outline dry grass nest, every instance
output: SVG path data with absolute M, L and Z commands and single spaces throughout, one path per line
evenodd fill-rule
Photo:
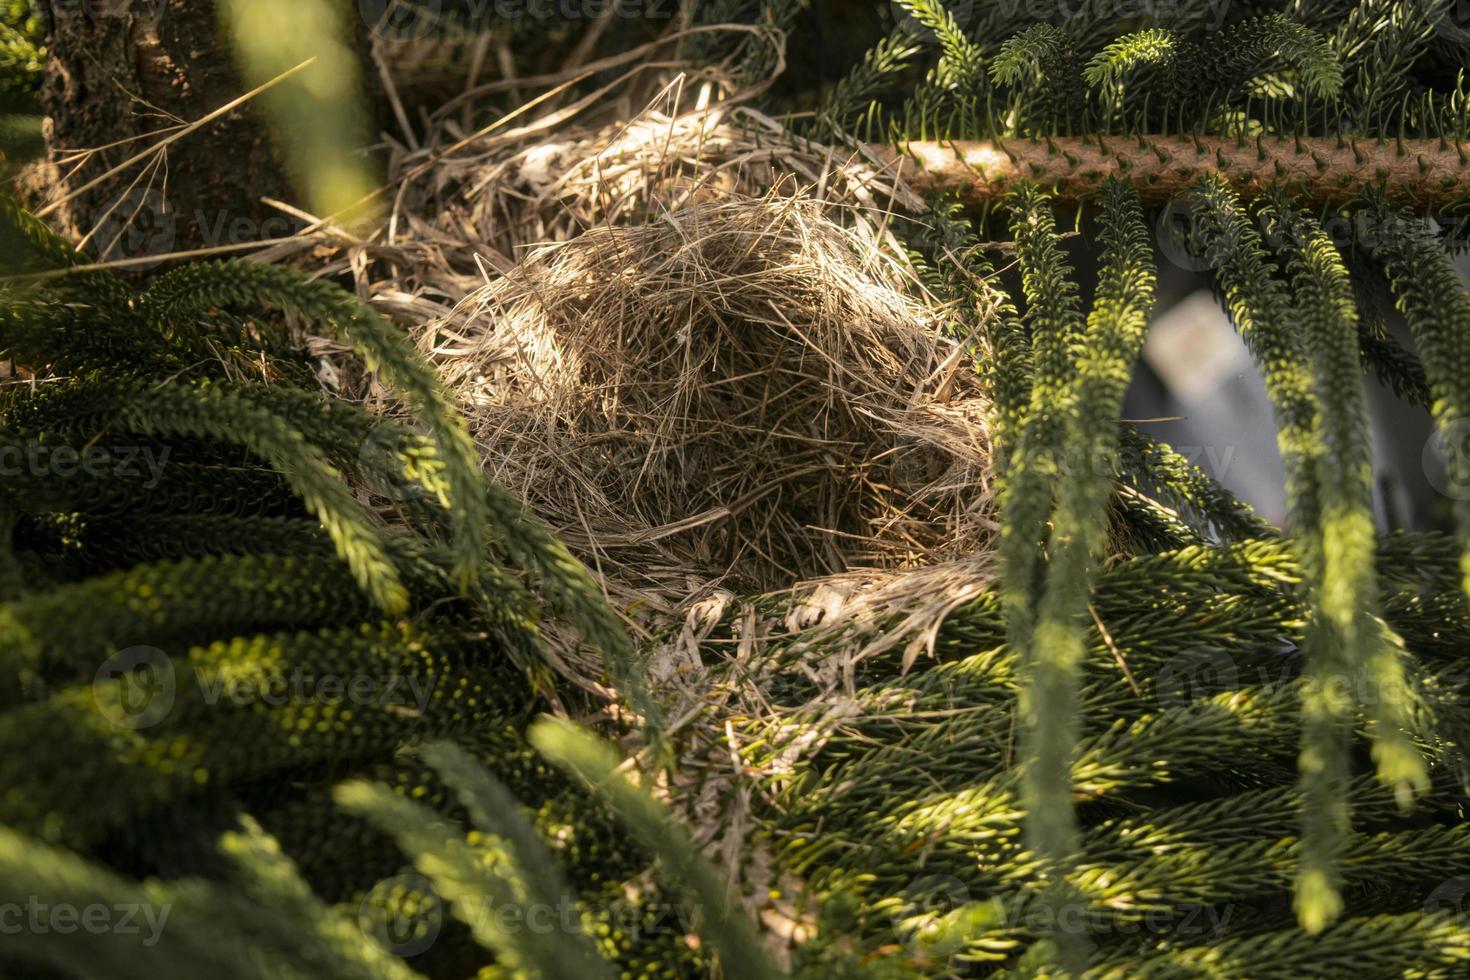
M 683 760 L 658 785 L 751 896 L 769 894 L 764 852 L 748 840 L 756 805 L 726 719 L 768 717 L 767 685 L 781 673 L 796 672 L 813 682 L 813 709 L 830 722 L 793 749 L 788 763 L 854 710 L 856 664 L 900 643 L 907 665 L 931 648 L 943 618 L 992 584 L 996 530 L 987 405 L 973 365 L 987 356 L 985 336 L 955 336 L 955 317 L 925 291 L 891 225 L 895 213 L 923 216 L 925 202 L 879 161 L 801 136 L 752 107 L 716 69 L 649 72 L 568 103 L 559 96 L 491 131 L 471 131 L 452 100 L 418 137 L 393 149 L 391 212 L 384 228 L 365 239 L 283 245 L 276 259 L 315 245 L 309 261 L 319 274 L 350 273 L 362 295 L 412 333 L 466 411 L 489 475 L 522 497 L 586 561 L 634 632 Z M 604 663 L 573 634 L 547 623 L 547 656 L 564 677 L 606 695 Z M 344 350 L 319 347 L 325 386 L 391 412 L 392 400 Z
M 749 105 L 739 84 L 708 65 L 685 73 L 643 72 L 568 103 L 559 96 L 505 126 L 468 134 L 457 99 L 433 115 L 414 142 L 392 148 L 392 210 L 378 234 L 317 249 L 310 260 L 317 273 L 351 273 L 361 294 L 413 333 L 467 411 L 489 475 L 520 495 L 584 558 L 645 644 L 651 638 L 659 667 L 693 670 L 697 643 L 669 644 L 670 630 L 691 640 L 711 608 L 754 593 L 791 592 L 799 610 L 790 628 L 823 632 L 884 611 L 901 612 L 904 639 L 930 637 L 945 613 L 988 582 L 995 530 L 986 404 L 972 366 L 985 350 L 985 337 L 956 337 L 944 307 L 925 292 L 890 226 L 895 212 L 922 216 L 925 202 L 881 162 L 801 135 Z M 326 387 L 392 411 L 391 400 L 343 351 L 319 349 Z M 596 655 L 552 628 L 547 636 L 567 675 L 584 683 L 601 673 Z M 280 259 L 310 245 L 281 245 Z M 853 656 L 873 640 L 842 645 Z
M 616 587 L 671 602 L 716 585 L 740 592 L 766 592 L 857 568 L 897 568 L 939 562 L 986 550 L 991 533 L 986 402 L 961 344 L 945 335 L 931 308 L 911 298 L 914 285 L 902 265 L 855 238 L 810 198 L 777 194 L 695 201 L 642 225 L 593 228 L 567 242 L 543 247 L 422 331 L 420 340 L 466 408 L 491 476 L 524 498 Z

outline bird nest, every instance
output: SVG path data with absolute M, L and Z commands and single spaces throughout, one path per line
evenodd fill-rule
M 396 145 L 391 154 L 392 209 L 380 233 L 313 255 L 317 271 L 351 273 L 364 297 L 415 335 L 467 412 L 489 474 L 524 499 L 589 565 L 643 640 L 664 635 L 709 597 L 784 591 L 851 598 L 819 618 L 833 622 L 892 593 L 925 613 L 910 634 L 922 635 L 987 577 L 995 529 L 986 404 L 972 364 L 985 356 L 985 336 L 957 336 L 947 310 L 924 290 L 891 226 L 895 213 L 920 217 L 926 205 L 895 173 L 860 153 L 806 138 L 754 108 L 718 73 L 703 69 L 658 82 L 646 100 L 622 81 L 572 104 L 512 117 L 517 124 L 465 136 L 454 105 L 435 115 L 414 146 Z M 391 411 L 390 396 L 339 352 L 321 350 L 326 386 Z M 569 637 L 551 637 L 572 677 L 596 676 L 597 663 Z M 945 585 L 916 602 L 906 569 L 932 568 Z
M 313 254 L 319 272 L 351 273 L 361 294 L 411 332 L 469 417 L 488 475 L 522 497 L 590 567 L 632 630 L 683 761 L 663 788 L 732 876 L 766 896 L 762 851 L 748 840 L 754 805 L 727 719 L 768 715 L 767 685 L 782 672 L 810 678 L 816 703 L 848 704 L 858 663 L 901 645 L 905 668 L 930 649 L 946 616 L 993 582 L 996 525 L 988 405 L 973 365 L 988 357 L 985 335 L 958 336 L 960 319 L 984 328 L 985 315 L 959 318 L 925 290 L 891 225 L 897 213 L 921 221 L 927 206 L 896 174 L 856 152 L 796 135 L 706 76 L 663 82 L 652 101 L 636 101 L 620 86 L 509 128 L 468 136 L 448 111 L 437 117 L 415 146 L 394 149 L 392 211 L 381 233 Z M 544 624 L 547 657 L 564 678 L 609 696 L 601 656 L 553 622 Z M 340 351 L 321 351 L 326 385 L 391 411 L 391 397 Z
M 607 578 L 639 594 L 655 593 L 668 603 L 715 584 L 739 592 L 763 592 L 858 568 L 896 568 L 938 562 L 986 549 L 990 536 L 986 402 L 960 342 L 945 335 L 931 308 L 912 298 L 915 286 L 903 266 L 827 216 L 818 200 L 774 193 L 759 197 L 728 195 L 698 200 L 635 227 L 595 227 L 566 242 L 540 248 L 421 332 L 421 341 L 465 406 L 491 476 L 522 496 Z

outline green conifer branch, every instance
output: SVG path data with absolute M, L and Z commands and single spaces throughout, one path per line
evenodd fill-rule
M 650 852 L 656 854 L 673 883 L 701 909 L 708 935 L 720 957 L 721 967 L 725 975 L 759 980 L 774 980 L 779 975 L 761 947 L 753 924 L 740 905 L 731 900 L 726 885 L 701 854 L 685 829 L 645 790 L 633 784 L 621 770 L 620 762 L 609 746 L 567 722 L 546 718 L 536 723 L 529 732 L 530 741 L 545 757 L 589 785 L 595 795 L 608 805 L 631 834 Z
M 394 615 L 407 609 L 408 595 L 382 544 L 382 533 L 316 446 L 307 442 L 299 430 L 235 393 L 218 389 L 163 386 L 127 399 L 118 408 L 114 423 L 130 431 L 153 435 L 203 436 L 240 444 L 270 463 L 298 493 L 309 510 L 320 519 L 362 589 L 384 610 Z
M 1083 623 L 1095 565 L 1103 556 L 1107 524 L 1107 502 L 1113 481 L 1111 461 L 1116 456 L 1118 419 L 1134 360 L 1141 349 L 1154 299 L 1155 277 L 1147 230 L 1134 194 L 1117 181 L 1108 187 L 1100 240 L 1106 256 L 1092 313 L 1074 356 L 1076 407 L 1066 418 L 1065 457 L 1070 463 L 1060 474 L 1046 582 L 1037 610 L 1037 624 L 1028 653 L 1028 686 L 1022 692 L 1022 745 L 1026 758 L 1024 793 L 1028 814 L 1028 838 L 1040 856 L 1059 863 L 1070 860 L 1076 846 L 1070 774 L 1078 727 L 1078 676 L 1086 647 Z
M 198 319 L 199 315 L 213 307 L 232 306 L 251 308 L 275 306 L 339 333 L 364 359 L 369 369 L 383 374 L 386 382 L 398 389 L 418 413 L 445 462 L 444 478 L 451 487 L 453 540 L 458 559 L 456 575 L 465 589 L 474 582 L 483 556 L 488 515 L 479 472 L 479 457 L 463 422 L 433 370 L 424 362 L 406 335 L 374 311 L 332 283 L 308 280 L 287 267 L 237 261 L 186 267 L 161 277 L 144 296 L 144 304 L 153 323 L 176 325 Z
M 335 946 L 347 925 L 328 926 L 331 941 L 314 932 L 321 923 L 249 899 L 228 886 L 197 880 L 136 882 L 41 839 L 0 826 L 0 899 L 23 909 L 44 895 L 48 904 L 83 910 L 95 906 L 132 908 L 134 919 L 148 919 L 129 935 L 115 929 L 97 930 L 80 929 L 68 934 L 25 928 L 7 937 L 6 956 L 24 957 L 32 969 L 41 963 L 77 976 L 96 972 L 99 963 L 107 963 L 109 974 L 123 980 L 186 980 L 203 976 L 298 980 L 410 980 L 418 975 L 399 964 L 375 962 L 369 949 L 339 956 Z
M 1384 269 L 1398 309 L 1406 319 L 1425 371 L 1433 401 L 1433 414 L 1451 449 L 1447 461 L 1448 479 L 1457 488 L 1470 487 L 1470 453 L 1463 451 L 1464 431 L 1470 417 L 1470 298 L 1451 260 L 1422 222 L 1402 218 L 1379 196 L 1370 198 L 1375 232 L 1367 245 Z M 1465 592 L 1470 595 L 1470 493 L 1460 492 L 1454 501 L 1454 511 L 1464 549 L 1461 565 Z
M 1124 475 L 1141 489 L 1163 496 L 1167 503 L 1186 514 L 1201 527 L 1211 527 L 1228 540 L 1271 536 L 1276 531 L 1248 505 L 1240 500 L 1182 455 L 1167 445 L 1144 435 L 1134 425 L 1125 423 L 1120 429 L 1120 448 Z
M 1305 325 L 1306 347 L 1315 367 L 1325 448 L 1318 460 L 1322 512 L 1320 585 L 1317 600 L 1320 619 L 1330 632 L 1323 641 L 1341 650 L 1348 671 L 1370 681 L 1378 732 L 1374 752 L 1381 778 L 1391 785 L 1422 788 L 1428 777 L 1418 753 L 1409 740 L 1413 710 L 1400 659 L 1398 638 L 1387 635 L 1378 614 L 1374 566 L 1375 530 L 1372 514 L 1373 477 L 1367 427 L 1367 400 L 1357 348 L 1358 324 L 1355 298 L 1348 273 L 1335 246 L 1317 224 L 1278 196 L 1272 200 L 1269 212 L 1283 240 L 1300 322 Z
M 436 630 L 396 624 L 364 624 L 312 632 L 241 635 L 166 658 L 154 653 L 145 662 L 164 677 L 105 676 L 0 714 L 0 745 L 43 744 L 75 769 L 65 780 L 16 751 L 0 763 L 0 777 L 13 791 L 0 800 L 0 822 L 83 847 L 105 833 L 181 803 L 207 787 L 230 787 L 299 767 L 387 757 L 406 742 L 452 735 L 502 723 L 530 702 L 526 682 L 495 645 L 455 628 Z M 322 677 L 373 681 L 365 696 L 352 698 L 313 682 Z M 139 682 L 148 686 L 139 712 Z
M 232 865 L 231 881 L 239 886 L 242 895 L 265 909 L 269 909 L 297 924 L 297 938 L 288 948 L 298 958 L 329 976 L 346 974 L 379 980 L 414 980 L 419 976 L 400 959 L 373 942 L 365 942 L 361 924 L 327 906 L 314 892 L 292 861 L 282 851 L 278 841 L 266 833 L 251 816 L 242 814 L 239 829 L 226 832 L 219 840 L 219 851 Z

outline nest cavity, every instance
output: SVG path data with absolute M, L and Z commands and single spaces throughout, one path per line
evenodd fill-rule
M 519 494 L 604 573 L 632 589 L 682 597 L 708 584 L 758 593 L 858 568 L 901 568 L 987 550 L 990 535 L 986 403 L 959 341 L 946 335 L 931 306 L 916 300 L 913 276 L 901 263 L 830 218 L 814 199 L 775 193 L 692 201 L 640 226 L 602 226 L 536 251 L 423 331 L 422 342 L 466 406 L 491 476 Z

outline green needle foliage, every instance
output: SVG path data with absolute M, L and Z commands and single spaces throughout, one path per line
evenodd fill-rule
M 467 843 L 433 811 L 383 786 L 366 783 L 349 783 L 339 787 L 334 797 L 346 812 L 361 815 L 394 837 L 402 849 L 415 857 L 415 866 L 434 881 L 436 891 L 448 901 L 456 916 L 468 926 L 477 942 L 496 954 L 497 963 L 512 976 L 543 977 L 553 980 L 610 977 L 612 972 L 583 933 L 577 930 L 565 935 L 503 925 L 501 911 L 507 907 L 520 910 L 519 920 L 537 910 L 560 909 L 568 900 L 564 888 L 530 875 L 525 867 L 527 855 L 501 837 Z M 549 864 L 542 843 L 529 834 L 534 851 L 533 862 L 543 866 Z M 504 819 L 525 821 L 514 812 L 514 800 L 501 800 L 511 807 Z
M 9 201 L 2 210 L 14 281 L 0 339 L 10 363 L 37 383 L 8 386 L 0 409 L 5 575 L 0 740 L 7 746 L 0 819 L 7 827 L 133 874 L 203 876 L 159 891 L 190 905 L 197 933 L 164 957 L 143 955 L 138 973 L 195 975 L 201 969 L 298 976 L 411 976 L 401 959 L 362 945 L 362 928 L 324 905 L 330 883 L 368 887 L 332 860 L 307 862 L 313 877 L 302 881 L 273 842 L 245 817 L 242 831 L 224 831 L 231 814 L 248 805 L 300 851 L 323 779 L 377 772 L 424 739 L 518 729 L 554 687 L 538 626 L 547 615 L 565 616 L 587 643 L 602 644 L 613 676 L 631 677 L 631 648 L 586 570 L 523 506 L 479 475 L 478 456 L 447 394 L 403 334 L 342 289 L 284 268 L 234 262 L 169 271 L 141 290 L 106 271 L 68 271 L 85 260 Z M 309 332 L 346 341 L 403 398 L 400 418 L 384 418 L 322 395 L 300 346 Z M 90 946 L 63 950 L 28 938 L 0 956 L 83 971 Z M 62 863 L 84 892 L 158 896 L 92 866 Z M 343 858 L 354 868 L 403 863 L 390 841 L 360 833 Z M 609 881 L 580 879 L 576 895 L 614 887 L 643 868 L 636 858 L 603 863 Z M 39 743 L 69 760 L 64 777 L 19 747 Z M 205 949 L 210 932 L 232 930 L 223 952 Z M 443 956 L 475 959 L 469 947 L 446 939 Z M 59 851 L 12 879 L 33 882 Z
M 1084 623 L 1093 570 L 1104 555 L 1112 471 L 1102 469 L 1115 455 L 1118 442 L 1117 422 L 1133 363 L 1139 353 L 1154 300 L 1155 274 L 1141 211 L 1132 190 L 1114 182 L 1105 201 L 1100 239 L 1110 258 L 1101 275 L 1095 305 L 1074 356 L 1073 408 L 1064 440 L 1066 464 L 1053 520 L 1049 570 L 1037 612 L 1038 624 L 1031 638 L 1030 675 L 1021 696 L 1024 730 L 1023 746 L 1030 763 L 1025 791 L 1033 845 L 1039 854 L 1065 862 L 1076 849 L 1076 831 L 1072 824 L 1070 775 L 1075 749 L 1079 677 L 1086 646 Z M 1041 711 L 1056 712 L 1068 725 L 1042 718 Z
M 43 152 L 45 148 L 37 96 L 42 83 L 45 64 L 44 40 L 41 19 L 30 0 L 5 0 L 0 6 L 0 174 L 9 175 L 14 165 L 31 159 Z
M 1378 618 L 1373 563 L 1372 476 L 1367 437 L 1362 373 L 1355 348 L 1358 335 L 1356 309 L 1348 274 L 1336 249 L 1319 227 L 1278 198 L 1275 227 L 1287 240 L 1288 267 L 1316 376 L 1323 428 L 1317 485 L 1321 493 L 1321 541 L 1312 556 L 1317 583 L 1311 653 L 1316 668 L 1307 697 L 1308 727 L 1304 734 L 1303 767 L 1308 791 L 1321 799 L 1308 818 L 1331 821 L 1335 826 L 1307 830 L 1307 842 L 1327 842 L 1346 831 L 1346 815 L 1339 801 L 1349 767 L 1343 735 L 1351 708 L 1327 687 L 1343 675 L 1369 681 L 1378 728 L 1373 750 L 1381 780 L 1405 788 L 1426 788 L 1428 779 L 1421 756 L 1412 743 L 1413 713 L 1400 656 L 1400 641 Z M 1303 882 L 1302 901 L 1310 909 L 1309 893 L 1323 890 L 1320 878 Z M 1326 925 L 1326 917 L 1315 917 L 1308 927 L 1314 932 Z M 1325 878 L 1332 861 L 1318 860 Z
M 423 976 L 365 934 L 383 908 L 366 898 L 355 909 L 324 903 L 277 840 L 249 815 L 238 815 L 215 845 L 224 863 L 220 881 L 192 877 L 134 885 L 92 862 L 0 827 L 0 896 L 23 900 L 28 893 L 81 908 L 98 905 L 139 910 L 157 929 L 148 941 L 137 944 L 139 955 L 118 963 L 118 976 L 188 977 L 213 968 L 232 976 L 408 979 Z M 396 892 L 380 889 L 393 917 L 421 915 L 419 922 L 398 922 L 431 946 L 444 924 L 435 909 L 441 895 L 477 947 L 495 956 L 485 976 L 576 980 L 616 976 L 613 959 L 627 948 L 627 937 L 607 929 L 605 908 L 591 906 L 564 880 L 553 852 L 504 786 L 469 753 L 445 742 L 424 746 L 420 753 L 454 790 L 473 827 L 468 832 L 441 812 L 392 787 L 367 780 L 345 781 L 332 794 L 343 813 L 361 817 L 389 834 L 422 877 L 397 876 Z M 534 737 L 560 763 L 609 790 L 609 803 L 628 823 L 628 830 L 679 867 L 708 917 L 709 938 L 732 976 L 777 976 L 755 944 L 753 929 L 728 908 L 724 887 L 659 804 L 614 773 L 612 753 L 590 736 L 538 728 Z M 117 936 L 94 935 L 80 944 L 48 941 L 45 931 L 23 930 L 22 946 L 6 950 L 36 962 L 85 973 L 87 961 L 114 952 Z M 643 966 L 649 976 L 687 976 L 693 962 L 662 970 L 656 962 Z M 158 942 L 172 917 L 167 945 Z M 605 937 L 596 943 L 588 927 Z
M 466 581 L 472 580 L 484 549 L 487 511 L 478 471 L 478 457 L 462 421 L 458 417 L 437 378 L 417 354 L 404 334 L 332 283 L 306 281 L 283 267 L 239 261 L 188 267 L 163 276 L 149 289 L 148 314 L 156 325 L 196 321 L 211 309 L 273 306 L 341 335 L 376 373 L 398 389 L 429 433 L 443 462 L 444 485 L 438 500 L 452 519 L 452 536 L 458 559 L 456 572 Z
M 1013 643 L 1019 648 L 1028 648 L 1040 589 L 1039 570 L 1054 500 L 1052 488 L 1063 461 L 1057 450 L 1072 409 L 1071 368 L 1082 326 L 1076 287 L 1058 238 L 1049 200 L 1034 187 L 1026 186 L 1017 191 L 1013 233 L 1016 238 L 1032 342 L 1030 398 L 1006 479 L 1005 518 L 1002 528 L 1001 558 L 1005 568 L 1009 620 L 1014 624 Z
M 1422 728 L 1434 711 L 1419 702 L 1415 658 L 1380 606 L 1363 372 L 1373 369 L 1403 396 L 1428 398 L 1451 447 L 1464 412 L 1467 295 L 1446 249 L 1459 243 L 1401 207 L 1407 201 L 1451 198 L 1437 217 L 1452 231 L 1470 185 L 1414 186 L 1413 138 L 1464 159 L 1468 125 L 1463 78 L 1440 57 L 1456 36 L 1445 4 L 1323 3 L 1242 5 L 1211 24 L 1205 4 L 1183 4 L 1155 24 L 1125 25 L 1091 9 L 1048 23 L 1028 23 L 1022 10 L 979 11 L 962 44 L 952 38 L 955 16 L 924 6 L 921 18 L 941 47 L 938 74 L 977 80 L 965 91 L 934 85 L 869 109 L 862 122 L 869 139 L 991 140 L 1023 177 L 1041 149 L 1016 151 L 1016 139 L 1036 139 L 1058 163 L 1030 167 L 1032 179 L 1080 165 L 1054 138 L 1104 134 L 1155 152 L 1164 164 L 1192 138 L 1233 139 L 1237 152 L 1213 153 L 1171 208 L 1188 216 L 1185 247 L 1210 274 L 1223 305 L 1256 359 L 1275 410 L 1291 508 L 1288 543 L 1305 573 L 1291 600 L 1302 607 L 1302 840 L 1296 902 L 1302 925 L 1317 933 L 1343 908 L 1341 857 L 1352 832 L 1346 787 L 1354 774 L 1353 732 L 1367 731 L 1377 774 L 1404 805 L 1431 784 L 1424 746 L 1442 738 Z M 1142 341 L 1147 313 L 1129 321 L 1129 347 L 1118 348 L 1091 331 L 1081 345 L 1077 276 L 1064 256 L 1043 187 L 1024 180 L 1004 198 L 983 201 L 1006 212 L 1026 310 L 1023 354 L 991 347 L 1004 487 L 1001 556 L 1006 644 L 1021 654 L 1019 701 L 1029 844 L 1051 863 L 1077 853 L 1068 762 L 1086 711 L 1078 697 L 1090 562 L 1100 557 L 1109 525 L 1098 521 L 1098 496 L 1116 485 L 1067 463 L 1110 444 L 1127 448 L 1112 509 L 1134 547 L 1171 549 L 1194 540 L 1259 538 L 1269 529 L 1167 451 L 1115 426 L 1118 392 L 1086 396 L 1090 366 L 1079 353 L 1122 359 L 1118 378 Z M 1301 140 L 1351 152 L 1355 165 L 1376 168 L 1362 197 L 1342 196 L 1314 219 L 1323 202 L 1289 169 L 1267 165 L 1262 140 L 1292 142 L 1320 171 L 1333 165 Z M 1132 236 L 1101 234 L 1097 309 L 1116 303 L 1118 270 L 1147 264 L 1147 217 Z M 1139 178 L 1120 163 L 1112 181 L 1082 173 L 1100 191 L 1079 202 L 1067 183 L 1068 202 L 1115 216 L 1120 179 L 1149 194 L 1164 170 Z M 1388 340 L 1381 311 L 1364 304 L 1380 274 L 1415 340 L 1414 354 Z M 1327 219 L 1345 219 L 1355 238 L 1346 251 L 1324 229 Z M 1464 485 L 1464 454 L 1451 449 L 1449 482 Z M 1014 334 L 1004 320 L 992 326 L 992 346 Z M 955 254 L 944 242 L 925 253 L 938 258 Z M 952 207 L 935 207 L 953 225 Z M 1464 499 L 1454 503 L 1463 530 Z
M 6 532 L 0 739 L 11 751 L 1 777 L 0 824 L 50 844 L 17 843 L 6 881 L 64 900 L 94 895 L 191 906 L 190 937 L 137 960 L 138 975 L 416 976 L 403 960 L 362 940 L 372 912 L 346 916 L 330 902 L 370 902 L 373 884 L 406 864 L 397 846 L 438 856 L 439 888 L 455 908 L 481 896 L 519 896 L 548 907 L 585 901 L 597 944 L 573 936 L 487 933 L 480 918 L 418 957 L 431 975 L 485 968 L 582 978 L 624 969 L 683 975 L 700 957 L 659 920 L 659 903 L 626 897 L 649 860 L 592 828 L 590 801 L 544 768 L 529 767 L 522 727 L 554 687 L 538 626 L 545 616 L 561 616 L 603 654 L 620 691 L 654 721 L 622 629 L 587 570 L 517 499 L 480 477 L 478 455 L 447 393 L 403 333 L 337 286 L 281 267 L 242 262 L 188 266 L 163 274 L 141 291 L 108 271 L 68 271 L 86 260 L 9 200 L 2 210 L 12 286 L 0 337 L 11 363 L 39 383 L 7 388 L 0 415 L 7 464 L 0 486 Z M 345 341 L 402 399 L 392 419 L 322 395 L 300 347 L 309 333 Z M 484 846 L 425 837 L 463 807 L 510 843 L 507 871 L 535 880 L 529 893 L 477 870 Z M 63 949 L 31 935 L 2 954 L 6 970 L 42 963 L 84 972 L 92 946 Z M 394 761 L 424 740 L 454 734 L 478 751 L 428 753 L 464 798 L 431 789 L 439 777 Z M 323 780 L 394 776 L 394 791 L 360 780 L 340 789 L 362 826 L 339 839 Z M 506 811 L 510 797 L 474 760 L 498 760 L 517 797 L 540 802 L 535 824 Z M 540 843 L 557 826 L 576 826 L 568 885 Z M 51 847 L 147 876 L 196 875 L 175 885 L 136 885 Z M 35 742 L 71 760 L 63 777 L 18 748 Z M 668 938 L 634 947 L 623 930 L 630 914 Z M 225 830 L 243 806 L 260 815 L 286 852 L 247 815 Z M 210 934 L 233 930 L 233 938 L 210 949 Z M 37 876 L 75 873 L 66 887 Z M 414 832 L 393 820 L 408 807 Z
M 656 854 L 669 876 L 682 887 L 705 918 L 705 926 L 720 955 L 721 967 L 727 975 L 761 980 L 778 976 L 758 944 L 753 924 L 731 900 L 726 887 L 681 826 L 674 822 L 652 797 L 619 773 L 619 756 L 594 737 L 563 722 L 545 718 L 531 729 L 530 741 L 545 756 L 589 785 L 593 793 L 607 804 L 644 848 Z

